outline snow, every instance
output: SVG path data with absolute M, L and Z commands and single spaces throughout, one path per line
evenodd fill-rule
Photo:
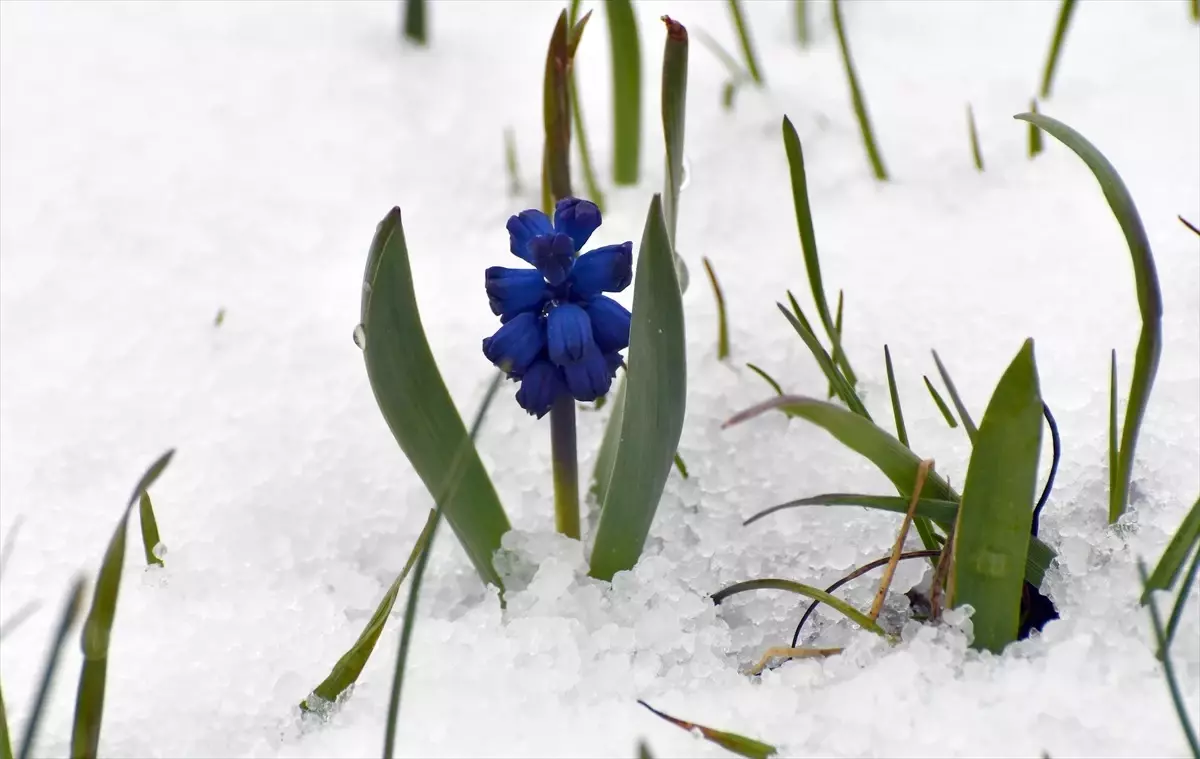
M 515 527 L 498 559 L 513 590 L 504 613 L 445 529 L 428 571 L 402 705 L 398 750 L 404 756 L 631 756 L 643 737 L 657 756 L 726 755 L 637 706 L 637 697 L 678 716 L 773 743 L 789 756 L 1183 756 L 1187 751 L 1138 601 L 1137 556 L 1153 564 L 1200 489 L 1200 263 L 1197 241 L 1174 217 L 1200 218 L 1200 52 L 1185 2 L 1084 3 L 1077 9 L 1046 112 L 1074 126 L 1105 152 L 1132 191 L 1155 253 L 1165 301 L 1163 359 L 1138 450 L 1131 511 L 1114 529 L 1107 526 L 1106 414 L 1109 349 L 1117 348 L 1124 399 L 1139 325 L 1129 253 L 1091 174 L 1052 138 L 1039 158 L 1025 159 L 1026 127 L 1009 117 L 1028 108 L 1054 23 L 1057 3 L 847 2 L 847 30 L 891 183 L 874 182 L 861 146 L 825 4 L 814 4 L 815 43 L 805 52 L 792 43 L 789 3 L 743 3 L 770 89 L 740 92 L 734 114 L 720 110 L 721 65 L 697 43 L 691 53 L 687 149 L 691 175 L 681 206 L 679 246 L 696 273 L 701 255 L 712 259 L 729 301 L 733 361 L 715 361 L 716 307 L 702 277 L 687 292 L 689 408 L 680 449 L 693 478 L 670 477 L 642 562 L 609 585 L 588 579 L 582 546 L 552 534 L 548 432 L 502 395 L 478 444 Z M 403 563 L 432 503 L 383 424 L 353 340 L 365 254 L 375 224 L 392 205 L 402 206 L 425 329 L 455 401 L 470 415 L 490 375 L 478 341 L 496 328 L 481 288 L 481 269 L 508 259 L 504 219 L 535 199 L 507 197 L 501 133 L 515 128 L 525 187 L 537 187 L 542 61 L 557 7 L 550 3 L 433 3 L 429 50 L 401 45 L 395 3 L 5 4 L 0 5 L 0 544 L 23 522 L 0 586 L 4 621 L 32 600 L 44 606 L 2 641 L 0 679 L 15 734 L 21 735 L 60 600 L 76 572 L 94 573 L 132 482 L 168 446 L 179 453 L 153 492 L 167 566 L 145 569 L 134 526 L 112 644 L 101 753 L 112 756 L 365 756 L 379 753 L 400 620 L 400 603 L 356 689 L 329 723 L 300 718 L 296 707 L 353 641 Z M 756 362 L 794 392 L 823 393 L 825 380 L 773 305 L 789 286 L 810 309 L 778 123 L 787 112 L 803 140 L 827 290 L 846 289 L 846 345 L 875 417 L 890 419 L 881 345 L 890 344 L 913 445 L 960 484 L 969 450 L 963 431 L 947 429 L 920 383 L 936 347 L 977 419 L 1022 339 L 1034 336 L 1043 391 L 1061 426 L 1065 456 L 1041 533 L 1062 555 L 1046 584 L 1063 618 L 1000 656 L 971 652 L 965 614 L 936 629 L 908 623 L 895 647 L 818 611 L 821 640 L 849 646 L 841 657 L 791 662 L 754 680 L 738 672 L 769 646 L 787 643 L 801 604 L 781 592 L 744 593 L 715 608 L 705 596 L 733 582 L 770 575 L 822 586 L 889 549 L 899 518 L 849 508 L 790 511 L 743 529 L 742 519 L 781 500 L 830 491 L 890 492 L 882 476 L 813 427 L 772 415 L 722 432 L 720 422 L 771 392 L 743 363 Z M 650 194 L 662 185 L 657 90 L 663 12 L 736 48 L 723 3 L 638 1 L 646 82 L 643 184 L 614 191 L 597 241 L 639 240 Z M 580 48 L 579 78 L 597 163 L 610 165 L 607 29 L 597 13 Z M 79 654 L 67 649 L 37 749 L 47 757 L 67 754 Z M 1200 712 L 1200 609 L 1194 589 L 1174 651 L 1188 709 Z M 580 448 L 590 471 L 605 414 L 580 413 Z M 963 110 L 971 102 L 988 170 L 972 168 Z M 910 561 L 897 574 L 893 613 L 922 572 Z M 862 609 L 875 591 L 867 578 L 842 593 Z

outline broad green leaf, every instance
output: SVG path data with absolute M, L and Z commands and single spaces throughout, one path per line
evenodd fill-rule
M 909 441 L 902 411 L 889 348 L 886 344 L 884 348 L 886 373 L 889 388 L 889 392 L 898 439 L 903 446 L 909 447 Z
M 811 207 L 808 196 L 806 174 L 802 147 L 795 129 L 789 118 L 785 115 L 782 125 L 783 139 L 788 162 L 793 199 L 799 234 L 806 270 L 819 318 L 838 356 L 839 364 L 851 386 L 857 385 L 857 378 L 840 343 L 840 337 L 830 311 L 823 284 L 816 241 Z
M 871 419 L 869 413 L 847 378 L 843 376 L 812 331 L 809 324 L 793 298 L 792 302 L 796 316 L 781 304 L 777 303 L 777 306 L 807 346 L 836 393 L 851 410 L 869 420 Z
M 1119 470 L 1115 488 L 1110 495 L 1109 522 L 1115 522 L 1126 509 L 1137 438 L 1157 371 L 1162 347 L 1161 319 L 1163 310 L 1161 294 L 1154 259 L 1144 227 L 1132 198 L 1116 170 L 1096 148 L 1074 129 L 1052 118 L 1034 112 L 1015 116 L 1045 130 L 1077 154 L 1094 174 L 1124 235 L 1132 258 L 1142 326 L 1136 351 L 1129 398 L 1119 451 Z
M 878 623 L 843 600 L 827 592 L 812 586 L 784 579 L 766 578 L 735 583 L 712 595 L 713 604 L 719 604 L 728 597 L 744 592 L 759 590 L 782 590 L 794 593 L 825 603 L 864 629 L 881 636 L 888 637 Z
M 977 428 L 969 411 L 966 407 L 949 373 L 940 359 L 936 351 L 931 351 L 939 373 L 954 406 L 972 444 L 974 443 L 977 435 Z
M 764 84 L 764 78 L 757 60 L 748 28 L 741 10 L 739 0 L 727 0 L 729 9 L 738 38 L 746 70 L 754 83 L 760 86 Z
M 831 8 L 834 27 L 848 81 L 853 108 L 859 125 L 868 157 L 877 180 L 886 181 L 888 176 L 875 140 L 867 110 L 848 45 L 840 4 L 840 0 L 832 0 Z
M 151 500 L 148 494 L 143 491 L 139 499 L 139 519 L 146 563 L 150 565 L 164 566 L 163 560 L 159 552 L 161 540 Z
M 728 357 L 730 351 L 726 307 L 724 296 L 710 261 L 707 257 L 703 257 L 702 262 L 710 282 L 717 306 L 718 324 L 717 355 L 718 360 L 723 360 Z
M 60 658 L 67 636 L 82 611 L 85 583 L 83 577 L 77 577 L 72 583 L 70 593 L 61 613 L 53 641 L 48 653 L 37 692 L 25 726 L 25 730 L 18 755 L 19 759 L 30 759 L 45 706 L 57 671 Z
M 857 506 L 904 514 L 908 512 L 910 501 L 909 497 L 871 495 L 842 493 L 830 493 L 794 500 L 775 506 L 757 513 L 743 523 L 747 525 L 782 510 L 810 505 L 839 506 Z M 939 523 L 952 523 L 957 513 L 958 505 L 955 501 L 922 498 L 917 501 L 916 515 L 930 519 Z
M 613 134 L 613 182 L 618 185 L 634 185 L 638 182 L 640 171 L 641 125 L 641 101 L 642 97 L 640 44 L 637 24 L 631 0 L 609 0 L 603 4 L 608 24 L 612 70 Z
M 659 195 L 653 196 L 638 256 L 635 280 L 627 378 L 618 447 L 597 530 L 591 561 L 591 575 L 609 581 L 616 572 L 632 568 L 639 558 L 676 453 L 684 420 L 687 384 L 684 325 L 682 303 Z
M 789 412 L 823 428 L 844 445 L 873 463 L 894 485 L 901 496 L 910 497 L 921 459 L 889 433 L 865 418 L 835 404 L 802 396 L 782 396 L 765 401 L 739 413 L 725 423 L 725 427 L 740 423 L 771 410 L 779 410 Z M 1031 536 L 1025 577 L 1036 587 L 1040 587 L 1044 574 L 1056 554 L 1037 538 Z M 937 472 L 930 471 L 921 492 L 922 499 L 960 502 L 960 498 Z M 953 527 L 952 523 L 938 522 L 939 526 L 948 533 Z
M 1153 572 L 1146 583 L 1146 591 L 1141 598 L 1144 605 L 1150 601 L 1150 591 L 1171 589 L 1183 568 L 1184 564 L 1193 550 L 1200 545 L 1200 498 L 1198 498 L 1169 542 Z
M 142 494 L 161 474 L 175 453 L 170 449 L 151 465 L 136 485 L 107 547 L 96 582 L 91 607 L 84 625 L 81 640 L 83 661 L 77 695 L 71 743 L 71 756 L 75 759 L 96 758 L 102 724 L 107 671 L 107 658 L 119 592 L 126 545 L 126 534 L 130 511 Z
M 1050 96 L 1054 76 L 1060 56 L 1068 27 L 1075 7 L 1075 0 L 1062 0 L 1051 45 L 1043 72 L 1040 89 L 1040 98 L 1045 99 Z
M 375 612 L 356 641 L 334 666 L 331 672 L 311 693 L 322 701 L 312 704 L 306 699 L 299 704 L 303 711 L 320 710 L 321 702 L 332 703 L 348 688 L 356 682 L 373 651 L 393 607 L 401 586 L 422 552 L 427 549 L 437 512 L 431 509 L 425 525 L 418 537 L 402 570 L 386 592 Z
M 1193 757 L 1200 757 L 1200 741 L 1192 724 L 1190 715 L 1176 676 L 1170 655 L 1168 642 L 1156 604 L 1151 599 L 1148 606 L 1161 660 L 1174 707 L 1192 753 Z M 1138 569 L 1144 585 L 1147 581 L 1146 567 L 1139 558 Z
M 378 405 L 397 442 L 435 500 L 445 486 L 456 454 L 465 444 L 468 450 L 460 483 L 445 509 L 447 519 L 483 582 L 503 587 L 491 560 L 510 524 L 473 445 L 468 443 L 467 432 L 442 379 L 427 343 L 417 307 L 399 208 L 394 208 L 378 226 L 370 251 L 364 279 L 360 326 L 356 331 L 363 349 L 367 372 Z
M 662 16 L 667 29 L 662 68 L 661 93 L 661 110 L 665 150 L 665 184 L 662 204 L 666 228 L 677 271 L 678 284 L 682 292 L 686 292 L 690 280 L 688 269 L 677 248 L 677 234 L 680 194 L 684 180 L 684 167 L 689 44 L 688 32 L 684 26 L 667 16 Z
M 952 429 L 958 427 L 958 422 L 938 391 L 927 376 L 923 375 L 923 379 L 928 391 L 947 424 Z
M 998 653 L 1017 638 L 1026 562 L 1037 487 L 1037 472 L 1042 433 L 1042 403 L 1032 340 L 1027 340 L 1000 380 L 987 407 L 973 447 L 962 496 L 955 539 L 951 605 L 972 605 L 974 634 L 973 647 Z
M 676 718 L 657 710 L 644 701 L 638 700 L 640 704 L 657 716 L 689 732 L 697 731 L 707 740 L 737 755 L 751 759 L 765 759 L 778 753 L 777 749 L 773 746 L 735 733 L 717 730 Z

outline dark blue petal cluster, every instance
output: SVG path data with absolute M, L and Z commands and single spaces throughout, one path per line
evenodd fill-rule
M 536 268 L 532 269 L 488 268 L 485 273 L 485 287 L 493 313 L 499 316 L 502 326 L 495 334 L 483 340 L 483 353 L 494 365 L 506 369 L 509 377 L 521 383 L 516 398 L 523 409 L 539 418 L 547 413 L 558 396 L 567 393 L 579 401 L 592 401 L 607 393 L 622 359 L 618 352 L 628 346 L 631 320 L 630 311 L 601 293 L 623 291 L 632 282 L 632 242 L 599 247 L 581 255 L 580 251 L 601 223 L 601 214 L 594 202 L 567 197 L 556 204 L 553 222 L 540 210 L 529 209 L 508 219 L 511 252 Z

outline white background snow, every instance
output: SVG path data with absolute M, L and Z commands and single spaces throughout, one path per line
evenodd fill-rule
M 517 530 L 506 541 L 513 593 L 504 614 L 444 529 L 428 573 L 401 713 L 398 748 L 405 756 L 632 756 L 641 737 L 658 756 L 726 755 L 636 706 L 639 697 L 670 713 L 773 743 L 792 756 L 1184 756 L 1186 749 L 1137 599 L 1136 556 L 1153 563 L 1200 489 L 1200 241 L 1174 218 L 1200 219 L 1200 34 L 1183 1 L 1079 3 L 1046 112 L 1081 130 L 1120 170 L 1144 218 L 1163 286 L 1165 351 L 1138 452 L 1131 512 L 1115 529 L 1107 526 L 1106 414 L 1109 349 L 1117 348 L 1124 399 L 1139 325 L 1129 252 L 1092 175 L 1052 138 L 1036 161 L 1025 158 L 1026 126 L 1012 120 L 1034 93 L 1057 12 L 1056 2 L 846 2 L 848 34 L 892 183 L 875 183 L 864 156 L 825 3 L 815 3 L 811 49 L 794 45 L 790 3 L 744 3 L 769 88 L 741 93 L 733 114 L 718 106 L 724 69 L 692 39 L 687 144 L 692 178 L 683 198 L 678 241 L 694 275 L 686 299 L 690 388 L 682 449 L 693 479 L 670 478 L 642 563 L 610 586 L 586 579 L 582 547 L 553 535 L 547 428 L 524 415 L 504 388 L 478 445 Z M 402 207 L 425 329 L 455 401 L 471 415 L 491 373 L 478 342 L 497 327 L 482 290 L 482 268 L 510 264 L 504 220 L 536 199 L 506 197 L 501 131 L 515 128 L 526 188 L 537 188 L 543 59 L 556 3 L 440 2 L 431 5 L 431 48 L 414 51 L 400 42 L 397 3 L 5 3 L 0 4 L 0 539 L 24 520 L 0 587 L 4 620 L 31 600 L 43 607 L 2 642 L 2 687 L 15 733 L 20 736 L 58 608 L 75 573 L 94 573 L 129 490 L 144 467 L 169 446 L 179 453 L 153 493 L 167 554 L 165 570 L 145 570 L 134 523 L 112 645 L 101 753 L 110 756 L 378 756 L 399 624 L 399 606 L 352 696 L 328 724 L 300 720 L 296 706 L 351 643 L 402 564 L 432 504 L 378 414 L 352 334 L 373 226 L 393 204 Z M 770 645 L 786 644 L 802 604 L 778 591 L 739 596 L 716 610 L 705 596 L 734 581 L 775 575 L 821 586 L 887 551 L 900 519 L 856 509 L 790 511 L 744 529 L 741 519 L 781 500 L 831 491 L 891 492 L 884 478 L 817 428 L 771 416 L 722 432 L 720 421 L 771 392 L 743 363 L 759 363 L 793 392 L 823 394 L 826 382 L 773 304 L 790 287 L 811 310 L 778 123 L 788 113 L 802 138 L 827 289 L 846 289 L 846 344 L 876 419 L 890 419 L 881 347 L 890 344 L 914 447 L 960 484 L 969 450 L 964 432 L 946 428 L 921 383 L 937 347 L 977 419 L 1023 338 L 1034 336 L 1044 395 L 1058 418 L 1066 453 L 1041 533 L 1061 553 L 1046 585 L 1064 617 L 999 657 L 971 653 L 961 629 L 909 627 L 894 649 L 821 613 L 824 638 L 850 644 L 843 657 L 790 663 L 754 681 L 738 672 Z M 642 185 L 613 191 L 597 241 L 639 240 L 650 195 L 662 185 L 658 85 L 663 12 L 737 50 L 723 2 L 638 2 L 645 87 Z M 577 64 L 595 156 L 607 175 L 611 151 L 607 29 L 601 11 L 588 27 Z M 80 655 L 71 637 L 37 753 L 66 755 Z M 1177 639 L 1176 660 L 1189 710 L 1200 711 L 1200 622 L 1195 590 Z M 715 361 L 715 308 L 699 258 L 711 258 L 727 292 L 734 359 Z M 604 414 L 580 413 L 580 446 L 589 472 Z M 987 171 L 972 167 L 963 110 L 974 104 Z M 874 590 L 866 578 L 845 593 L 862 608 Z M 898 573 L 898 593 L 921 577 L 912 562 Z

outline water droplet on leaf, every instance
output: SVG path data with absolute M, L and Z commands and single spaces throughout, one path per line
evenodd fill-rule
M 690 165 L 690 161 L 686 155 L 682 159 L 681 165 L 682 169 L 682 176 L 679 189 L 681 193 L 687 188 L 690 182 L 690 176 L 691 172 Z
M 361 349 L 365 350 L 366 344 L 366 334 L 364 325 L 358 324 L 353 331 L 353 339 L 355 344 Z
M 156 559 L 163 560 L 168 551 L 167 547 L 163 542 L 158 542 L 152 549 L 152 554 Z

